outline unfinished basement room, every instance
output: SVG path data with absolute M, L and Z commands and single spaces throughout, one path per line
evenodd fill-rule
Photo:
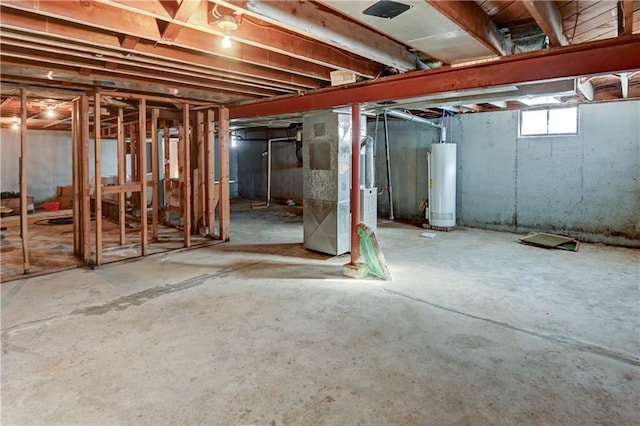
M 0 156 L 1 424 L 6 425 L 592 425 L 640 425 L 640 1 L 270 0 L 0 0 Z

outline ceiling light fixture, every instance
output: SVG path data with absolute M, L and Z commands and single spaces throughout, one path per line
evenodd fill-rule
M 14 118 L 12 123 L 11 128 L 13 130 L 18 130 L 19 128 L 19 123 L 17 118 Z
M 238 24 L 236 20 L 233 16 L 227 15 L 223 15 L 217 23 L 217 26 L 222 29 L 224 33 L 223 37 L 221 41 L 221 46 L 226 49 L 231 48 L 232 46 L 231 36 L 231 32 L 238 28 Z
M 54 105 L 50 105 L 48 106 L 47 107 L 47 111 L 46 116 L 49 118 L 54 118 L 55 116 L 55 107 Z

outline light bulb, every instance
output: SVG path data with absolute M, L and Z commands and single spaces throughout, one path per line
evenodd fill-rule
M 55 116 L 55 112 L 53 108 L 51 107 L 47 109 L 47 114 L 46 114 L 48 118 L 54 118 Z
M 19 125 L 17 121 L 14 121 L 11 126 L 12 131 L 13 130 L 17 130 L 19 129 Z
M 228 49 L 232 47 L 232 42 L 230 36 L 225 34 L 222 39 L 221 42 L 222 49 L 223 48 Z

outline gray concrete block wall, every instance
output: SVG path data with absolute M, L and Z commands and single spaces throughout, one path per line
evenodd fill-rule
M 640 247 L 640 101 L 621 102 L 584 105 L 579 106 L 579 134 L 574 136 L 551 136 L 518 138 L 518 111 L 507 111 L 464 115 L 456 118 L 454 126 L 461 134 L 458 149 L 458 220 L 460 224 L 475 227 L 521 232 L 536 231 L 554 232 L 572 236 L 585 241 Z
M 389 118 L 389 141 L 391 169 L 391 181 L 393 189 L 394 217 L 402 219 L 415 220 L 422 220 L 424 214 L 419 207 L 420 201 L 428 198 L 428 181 L 427 154 L 432 143 L 439 142 L 439 130 L 424 124 L 398 120 Z M 381 116 L 376 133 L 375 120 L 369 120 L 367 127 L 367 135 L 376 136 L 375 162 L 376 168 L 376 175 L 375 184 L 382 193 L 378 197 L 378 217 L 383 218 L 389 216 L 388 192 L 382 190 L 388 185 L 386 169 L 385 136 L 383 122 Z
M 238 197 L 254 200 L 266 200 L 267 194 L 267 171 L 268 165 L 267 158 L 260 155 L 267 150 L 267 139 L 294 136 L 296 132 L 290 129 L 269 129 L 269 130 L 250 132 L 238 132 L 245 140 L 238 141 L 237 152 Z M 272 201 L 292 199 L 301 204 L 303 199 L 302 168 L 296 167 L 295 142 L 272 142 Z
M 516 142 L 518 129 L 517 124 L 517 111 L 507 111 L 498 113 L 466 115 L 453 120 L 451 142 L 457 143 L 458 155 L 457 188 L 457 214 L 458 223 L 494 230 L 512 230 L 516 222 Z
M 70 132 L 60 131 L 27 131 L 27 182 L 28 194 L 34 197 L 35 204 L 56 198 L 56 189 L 58 185 L 68 185 L 72 183 L 72 153 Z M 1 129 L 0 134 L 0 156 L 1 160 L 0 173 L 1 190 L 18 192 L 20 187 L 19 178 L 20 133 L 9 129 Z M 102 175 L 111 175 L 117 173 L 116 141 L 106 139 L 101 142 L 101 163 Z M 90 144 L 90 155 L 93 156 L 93 140 Z M 90 173 L 93 174 L 94 163 L 90 162 Z

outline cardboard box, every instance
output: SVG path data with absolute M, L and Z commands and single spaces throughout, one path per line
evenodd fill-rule
M 61 196 L 58 196 L 57 199 L 60 203 L 59 209 L 72 209 L 73 207 L 73 195 L 65 195 Z
M 60 185 L 62 186 L 57 186 L 56 194 L 58 197 L 69 196 L 73 196 L 73 186 L 71 185 Z

